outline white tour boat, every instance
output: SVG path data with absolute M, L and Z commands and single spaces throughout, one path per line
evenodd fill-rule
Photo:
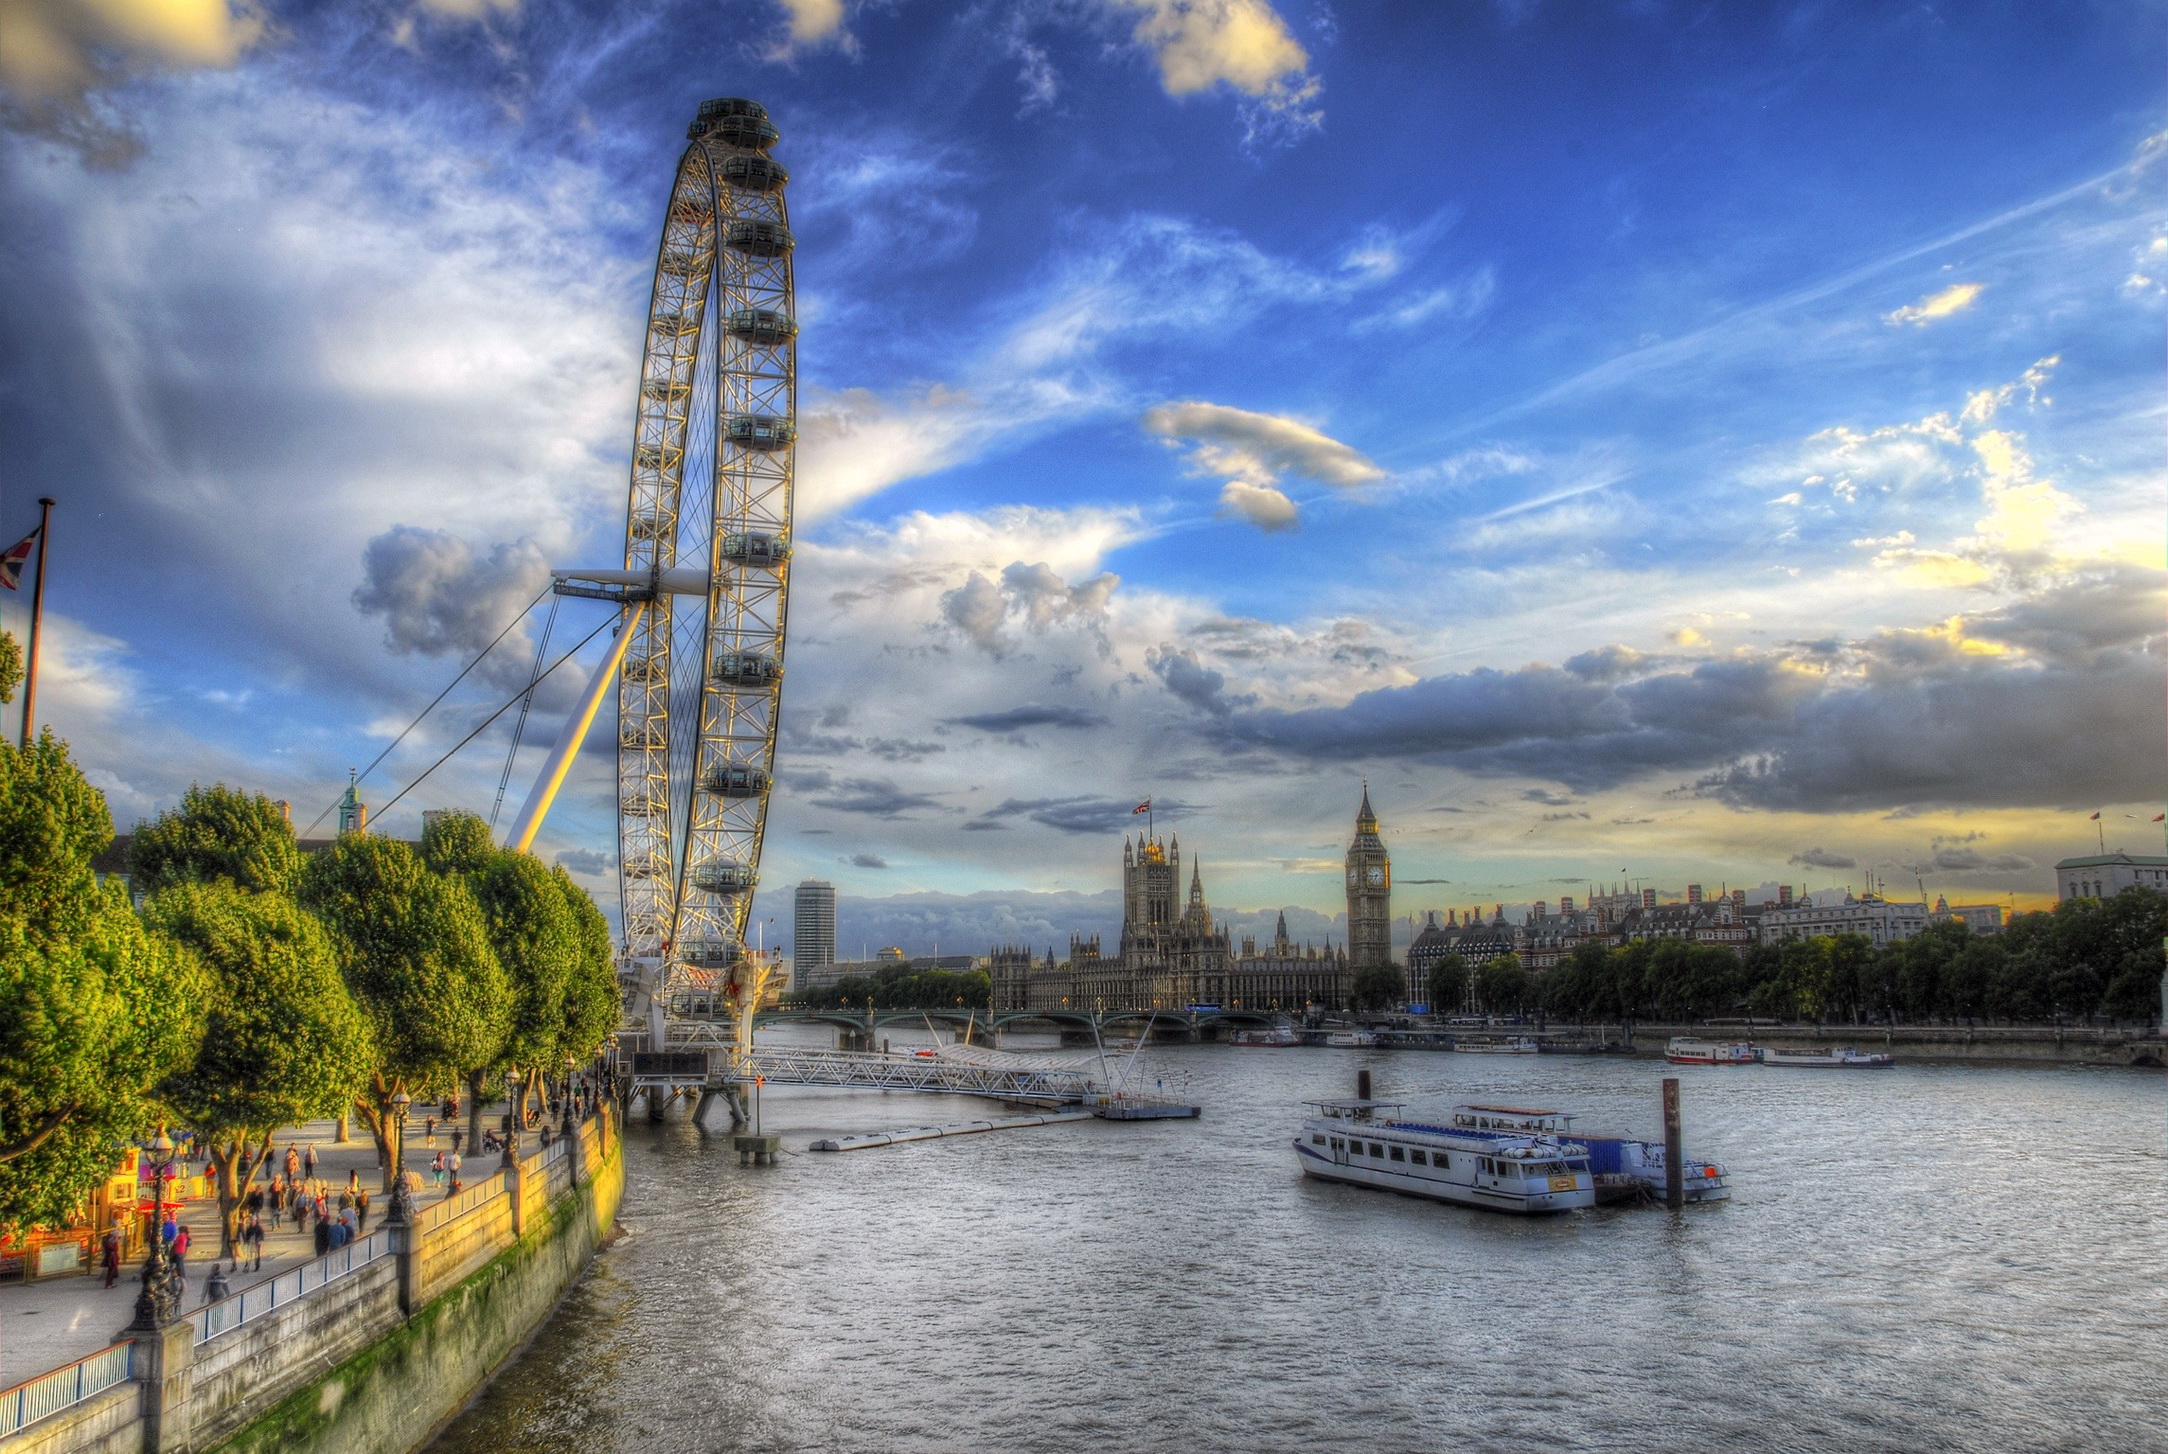
M 1762 1050 L 1762 1063 L 1766 1065 L 1815 1068 L 1844 1068 L 1863 1069 L 1892 1067 L 1895 1062 L 1892 1054 L 1863 1052 L 1851 1047 L 1839 1047 L 1824 1051 L 1794 1051 L 1767 1047 Z
M 1369 1030 L 1338 1031 L 1329 1035 L 1325 1043 L 1330 1047 L 1339 1048 L 1374 1048 L 1380 1043 L 1377 1034 Z
M 1435 1200 L 1517 1214 L 1561 1212 L 1594 1206 L 1596 1191 L 1587 1148 L 1545 1131 L 1490 1129 L 1472 1124 L 1434 1125 L 1392 1119 L 1402 1103 L 1351 1099 L 1313 1102 L 1318 1114 L 1306 1119 L 1294 1145 L 1302 1171 L 1312 1178 L 1390 1190 Z
M 1291 1028 L 1282 1026 L 1267 1030 L 1244 1030 L 1235 1032 L 1231 1042 L 1236 1045 L 1284 1048 L 1302 1045 L 1301 1037 Z
M 1750 1042 L 1717 1042 L 1682 1036 L 1667 1041 L 1666 1058 L 1672 1064 L 1744 1065 L 1759 1063 L 1762 1057 L 1761 1049 Z
M 1541 1133 L 1585 1147 L 1599 1203 L 1663 1196 L 1666 1188 L 1666 1149 L 1662 1142 L 1647 1142 L 1627 1135 L 1589 1134 L 1572 1128 L 1573 1115 L 1555 1111 L 1484 1105 L 1457 1106 L 1450 1117 L 1455 1128 L 1484 1132 Z M 1687 1156 L 1682 1159 L 1682 1189 L 1689 1204 L 1729 1199 L 1728 1172 L 1721 1164 Z

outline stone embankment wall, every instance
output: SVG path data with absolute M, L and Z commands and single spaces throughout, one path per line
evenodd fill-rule
M 386 1227 L 388 1254 L 236 1323 L 201 1311 L 156 1334 L 136 1334 L 130 1379 L 0 1439 L 0 1454 L 397 1454 L 419 1448 L 527 1340 L 588 1265 L 615 1217 L 625 1172 L 613 1107 L 568 1137 L 423 1213 L 415 1227 Z

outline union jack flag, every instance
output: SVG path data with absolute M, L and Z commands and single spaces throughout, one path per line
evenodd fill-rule
M 1143 802 L 1135 806 L 1132 810 L 1132 815 L 1146 814 L 1151 810 L 1152 802 L 1149 798 Z
M 0 555 L 0 586 L 12 591 L 19 590 L 25 566 L 34 548 L 39 531 L 35 530 Z

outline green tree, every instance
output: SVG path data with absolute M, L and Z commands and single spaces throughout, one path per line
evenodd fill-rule
M 395 1095 L 423 1096 L 449 1091 L 471 1067 L 495 1064 L 509 1029 L 512 994 L 507 978 L 489 942 L 488 926 L 473 895 L 461 880 L 432 873 L 419 854 L 404 842 L 352 833 L 308 861 L 301 876 L 300 899 L 330 929 L 345 981 L 370 1024 L 379 1060 L 357 1105 L 384 1158 L 386 1190 L 398 1159 L 393 1118 Z
M 825 990 L 814 991 L 804 1001 L 815 1008 L 867 1003 L 868 999 L 884 1008 L 988 1008 L 991 1003 L 991 978 L 984 970 L 952 971 L 899 964 L 881 968 L 869 976 L 852 976 Z
M 1476 976 L 1478 997 L 1485 1011 L 1494 1015 L 1517 1015 L 1532 1002 L 1531 983 L 1516 954 L 1506 953 L 1492 957 L 1478 970 Z
M 249 1177 L 262 1170 L 275 1129 L 322 1115 L 344 1114 L 366 1081 L 374 1058 L 368 1025 L 341 978 L 329 934 L 285 893 L 245 893 L 228 879 L 209 884 L 181 883 L 160 893 L 145 907 L 148 924 L 191 950 L 209 971 L 208 1017 L 195 1060 L 160 1085 L 162 1098 L 197 1132 L 209 1149 L 222 1217 L 222 1257 L 234 1257 L 238 1215 Z
M 1457 1012 L 1465 1001 L 1468 982 L 1468 966 L 1464 958 L 1456 953 L 1448 951 L 1441 956 L 1428 972 L 1426 988 L 1433 1013 L 1450 1014 Z
M 16 690 L 24 679 L 24 659 L 21 646 L 10 632 L 0 629 L 0 704 L 12 703 Z
M 590 894 L 576 884 L 561 866 L 550 870 L 574 917 L 579 940 L 579 951 L 564 1002 L 565 1022 L 559 1036 L 562 1053 L 579 1063 L 592 1059 L 618 1027 L 623 1013 L 623 992 L 617 977 L 614 946 L 608 923 Z
M 488 869 L 500 855 L 487 824 L 476 814 L 459 809 L 433 815 L 425 824 L 421 845 L 422 858 L 438 874 L 473 878 Z
M 303 858 L 291 826 L 279 805 L 260 793 L 246 793 L 219 783 L 208 789 L 193 784 L 177 807 L 138 827 L 130 846 L 130 871 L 137 891 L 148 896 L 178 884 L 227 881 L 246 891 L 292 892 Z
M 1365 966 L 1354 972 L 1350 992 L 1350 1008 L 1360 1013 L 1378 1013 L 1391 1010 L 1401 1002 L 1405 995 L 1406 983 L 1401 967 L 1391 964 Z
M 153 1127 L 158 1112 L 150 1088 L 193 1056 L 201 1034 L 206 973 L 188 950 L 146 930 L 118 882 L 97 883 L 90 861 L 111 842 L 112 828 L 102 795 L 84 779 L 61 742 L 47 730 L 24 752 L 0 743 L 0 1226 L 42 1225 L 65 1220 L 112 1170 L 128 1142 Z
M 492 849 L 486 862 L 469 879 L 512 993 L 508 1030 L 494 1065 L 468 1068 L 467 1081 L 470 1097 L 470 1136 L 479 1136 L 481 1091 L 490 1069 L 504 1070 L 520 1115 L 565 1054 L 566 1005 L 584 948 L 579 920 L 550 872 L 532 855 Z

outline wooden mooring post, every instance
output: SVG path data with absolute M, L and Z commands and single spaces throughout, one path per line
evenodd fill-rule
M 1683 1138 L 1680 1103 L 1680 1081 L 1674 1077 L 1665 1077 L 1662 1083 L 1662 1107 L 1665 1141 L 1666 1176 L 1665 1191 L 1666 1206 L 1675 1212 L 1684 1208 L 1683 1156 Z

